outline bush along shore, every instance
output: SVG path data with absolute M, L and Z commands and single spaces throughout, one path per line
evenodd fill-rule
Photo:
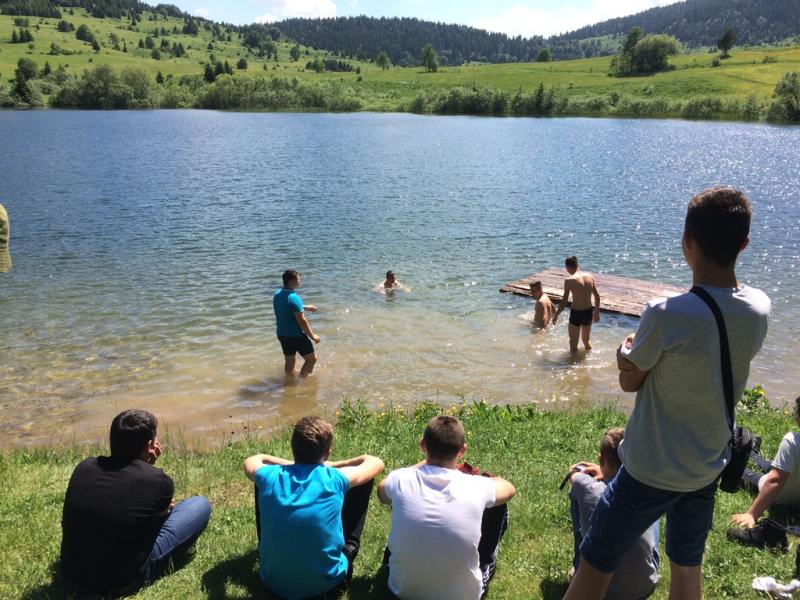
M 0 107 L 19 108 L 81 108 L 104 109 L 193 108 L 234 110 L 350 112 L 375 109 L 426 114 L 449 114 L 515 116 L 574 116 L 675 117 L 694 119 L 719 119 L 800 123 L 800 71 L 787 72 L 775 87 L 772 99 L 765 99 L 753 94 L 747 96 L 700 94 L 682 100 L 657 95 L 643 96 L 614 91 L 594 94 L 576 95 L 558 85 L 546 86 L 543 82 L 529 91 L 510 92 L 493 87 L 470 85 L 447 86 L 423 90 L 408 100 L 353 83 L 331 80 L 318 82 L 283 76 L 242 76 L 221 74 L 209 82 L 199 75 L 169 76 L 153 80 L 145 70 L 138 67 L 125 67 L 118 70 L 106 65 L 91 67 L 76 77 L 60 67 L 54 70 L 47 65 L 41 71 L 33 59 L 21 58 L 9 88 L 0 86 Z
M 406 407 L 391 405 L 369 410 L 364 403 L 345 401 L 331 418 L 336 422 L 333 459 L 366 453 L 383 457 L 389 470 L 416 463 L 422 457 L 417 444 L 428 418 L 443 412 L 462 418 L 469 436 L 466 460 L 484 470 L 506 477 L 518 487 L 518 494 L 510 503 L 510 526 L 501 548 L 497 573 L 489 588 L 489 599 L 560 598 L 565 591 L 573 547 L 567 494 L 557 486 L 573 462 L 596 459 L 601 434 L 608 428 L 625 425 L 626 415 L 612 408 L 573 407 L 556 411 L 543 411 L 536 405 L 492 406 L 482 403 L 443 407 L 427 403 Z M 176 500 L 198 492 L 210 498 L 214 512 L 207 531 L 199 540 L 195 559 L 187 566 L 158 580 L 154 585 L 139 592 L 137 598 L 227 599 L 263 596 L 258 571 L 252 488 L 241 471 L 244 458 L 258 452 L 291 456 L 288 427 L 260 437 L 249 428 L 217 446 L 206 450 L 188 447 L 179 431 L 160 431 L 167 452 L 157 464 L 176 480 Z M 72 598 L 70 587 L 58 576 L 61 513 L 66 486 L 74 466 L 85 456 L 107 452 L 107 448 L 90 446 L 8 451 L 0 454 L 0 478 L 4 483 L 0 501 L 0 543 L 4 558 L 0 563 L 0 598 Z M 704 568 L 704 592 L 708 599 L 756 597 L 750 586 L 754 576 L 773 576 L 786 582 L 794 576 L 795 539 L 788 553 L 782 554 L 735 545 L 724 537 L 731 514 L 746 511 L 752 499 L 746 491 L 731 494 L 718 493 L 713 530 L 708 540 Z M 346 599 L 386 599 L 386 572 L 380 565 L 390 526 L 390 510 L 372 499 L 353 581 Z M 771 456 L 793 423 L 790 409 L 768 409 L 760 388 L 748 392 L 739 407 L 739 421 L 764 437 L 762 455 Z M 661 581 L 653 598 L 667 598 L 669 571 L 664 560 Z M 771 517 L 791 522 L 792 516 L 772 513 Z

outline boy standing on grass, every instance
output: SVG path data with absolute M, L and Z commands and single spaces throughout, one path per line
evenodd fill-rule
M 312 416 L 301 419 L 294 427 L 291 443 L 294 462 L 265 454 L 252 455 L 244 464 L 246 476 L 256 484 L 256 511 L 261 579 L 270 591 L 288 600 L 333 596 L 345 590 L 353 571 L 353 563 L 358 553 L 374 478 L 383 470 L 385 464 L 378 458 L 366 455 L 338 462 L 328 462 L 333 442 L 333 427 L 321 418 Z
M 712 523 L 717 481 L 730 456 L 728 423 L 721 365 L 720 338 L 714 314 L 698 295 L 689 293 L 662 301 L 652 301 L 643 313 L 637 333 L 628 337 L 617 350 L 621 389 L 638 394 L 620 449 L 621 469 L 605 491 L 593 514 L 588 531 L 580 546 L 580 566 L 565 596 L 567 600 L 603 599 L 621 559 L 649 526 L 666 513 L 666 551 L 671 565 L 670 599 L 701 599 L 701 568 L 706 539 Z M 766 335 L 770 301 L 762 291 L 738 283 L 734 266 L 739 253 L 747 247 L 751 216 L 751 204 L 741 192 L 730 188 L 714 188 L 696 195 L 688 206 L 682 243 L 684 256 L 693 274 L 693 285 L 702 287 L 720 307 L 728 334 L 733 376 L 734 398 L 740 398 L 746 385 L 751 361 L 759 350 Z
M 607 484 L 613 480 L 621 465 L 618 453 L 618 448 L 624 436 L 624 428 L 615 428 L 606 432 L 601 440 L 598 464 L 584 462 L 573 466 L 571 470 L 571 487 L 570 494 L 575 550 L 572 569 L 577 569 L 580 562 L 579 546 L 589 527 L 591 517 L 606 488 Z M 605 596 L 606 600 L 639 600 L 649 597 L 653 592 L 659 580 L 659 524 L 657 520 L 637 539 L 632 547 L 623 557 Z
M 150 583 L 163 572 L 173 558 L 190 558 L 195 541 L 205 529 L 211 514 L 211 506 L 205 497 L 195 496 L 176 504 L 173 499 L 174 486 L 172 479 L 154 465 L 163 450 L 156 435 L 157 421 L 155 416 L 144 410 L 128 410 L 116 416 L 111 425 L 110 438 L 111 456 L 87 458 L 75 468 L 67 488 L 62 519 L 61 571 L 83 593 L 120 596 L 134 593 L 141 587 Z
M 562 299 L 552 321 L 555 326 L 559 316 L 567 305 L 570 295 L 572 295 L 568 329 L 569 337 L 570 352 L 577 353 L 579 338 L 581 339 L 587 352 L 592 349 L 590 338 L 592 323 L 600 320 L 600 296 L 598 292 L 592 275 L 581 270 L 576 256 L 572 256 L 565 259 L 565 266 L 569 276 L 564 281 L 564 290 Z
M 415 466 L 392 471 L 379 485 L 378 496 L 381 502 L 392 506 L 392 526 L 388 542 L 389 588 L 399 599 L 478 600 L 485 594 L 489 580 L 494 573 L 500 543 L 507 526 L 507 503 L 516 493 L 515 486 L 500 477 L 479 476 L 468 464 L 457 464 L 467 450 L 464 427 L 459 420 L 451 416 L 438 416 L 429 421 L 419 445 L 426 459 Z

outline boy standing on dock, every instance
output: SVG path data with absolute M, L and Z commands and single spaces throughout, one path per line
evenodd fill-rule
M 571 293 L 572 299 L 569 320 L 569 335 L 570 351 L 574 353 L 578 350 L 578 341 L 580 337 L 587 351 L 591 350 L 590 336 L 592 323 L 599 321 L 600 313 L 600 297 L 593 278 L 591 274 L 580 270 L 577 257 L 571 256 L 564 261 L 569 277 L 565 279 L 563 297 L 553 318 L 553 324 L 555 325 L 560 314 L 566 307 Z M 591 303 L 594 298 L 595 306 Z
M 714 188 L 696 195 L 688 206 L 682 243 L 684 256 L 693 274 L 693 285 L 700 291 L 650 303 L 642 315 L 637 333 L 628 337 L 617 350 L 621 390 L 638 393 L 619 453 L 623 466 L 606 489 L 593 514 L 588 532 L 580 546 L 581 564 L 565 596 L 567 600 L 603 599 L 622 557 L 650 525 L 666 513 L 666 550 L 671 567 L 670 598 L 685 600 L 701 599 L 702 558 L 712 521 L 717 482 L 730 457 L 730 434 L 722 373 L 720 332 L 713 312 L 700 295 L 708 295 L 720 309 L 729 341 L 734 400 L 743 394 L 751 363 L 766 336 L 770 301 L 762 291 L 739 284 L 734 269 L 739 252 L 747 248 L 752 206 L 742 193 L 730 188 Z
M 285 373 L 291 377 L 294 373 L 297 352 L 305 360 L 300 372 L 300 377 L 310 376 L 317 360 L 312 342 L 319 343 L 321 338 L 314 333 L 308 320 L 305 315 L 305 310 L 316 313 L 317 307 L 313 305 L 304 305 L 299 295 L 295 290 L 300 286 L 301 278 L 300 274 L 294 270 L 287 270 L 282 274 L 283 287 L 275 292 L 273 298 L 273 305 L 276 321 L 276 331 L 285 359 Z

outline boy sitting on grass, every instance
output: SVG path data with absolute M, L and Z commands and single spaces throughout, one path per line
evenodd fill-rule
M 751 453 L 751 457 L 761 472 L 746 469 L 742 477 L 744 485 L 758 495 L 747 512 L 733 515 L 731 519 L 732 523 L 744 529 L 729 529 L 728 537 L 743 544 L 759 547 L 787 547 L 788 543 L 785 528 L 768 519 L 758 525 L 755 524 L 765 511 L 773 504 L 797 509 L 800 505 L 800 432 L 789 432 L 783 438 L 774 459 L 771 463 L 760 455 L 757 449 Z M 795 420 L 800 428 L 800 396 L 795 401 Z
M 438 416 L 429 421 L 419 445 L 426 459 L 414 466 L 393 471 L 379 484 L 378 495 L 381 502 L 392 506 L 392 525 L 388 542 L 389 588 L 399 599 L 462 600 L 479 600 L 485 594 L 489 580 L 494 573 L 500 543 L 507 526 L 507 503 L 516 493 L 515 486 L 500 477 L 479 476 L 475 469 L 465 463 L 458 465 L 467 448 L 464 427 L 456 417 Z
M 348 580 L 352 577 L 353 563 L 358 553 L 374 479 L 385 467 L 379 458 L 365 455 L 337 462 L 328 462 L 333 443 L 333 430 L 330 424 L 318 417 L 303 417 L 295 426 L 291 441 L 294 462 L 265 454 L 254 455 L 245 460 L 244 468 L 247 477 L 256 484 L 256 511 L 261 579 L 269 590 L 287 600 L 334 597 L 346 589 Z
M 110 433 L 111 456 L 90 457 L 82 461 L 73 471 L 65 496 L 62 521 L 61 568 L 65 577 L 83 593 L 121 596 L 135 593 L 141 587 L 149 584 L 165 571 L 173 558 L 191 559 L 195 542 L 204 530 L 211 515 L 211 505 L 206 498 L 199 496 L 190 497 L 176 504 L 173 497 L 174 487 L 172 479 L 154 465 L 163 451 L 157 436 L 157 418 L 147 411 L 134 409 L 119 413 L 112 422 Z
M 618 448 L 624 436 L 624 429 L 617 428 L 606 431 L 600 443 L 599 464 L 584 462 L 573 466 L 570 471 L 571 489 L 570 493 L 575 552 L 572 567 L 577 570 L 580 560 L 579 547 L 588 530 L 591 517 L 607 485 L 616 475 L 621 465 L 618 453 Z M 652 594 L 659 579 L 659 524 L 657 520 L 638 539 L 633 546 L 622 559 L 605 596 L 606 600 L 633 600 L 647 598 Z

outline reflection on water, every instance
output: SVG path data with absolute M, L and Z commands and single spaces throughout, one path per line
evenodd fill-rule
M 540 334 L 530 328 L 531 301 L 497 293 L 502 284 L 553 265 L 576 253 L 588 269 L 689 286 L 679 244 L 685 204 L 694 192 L 722 181 L 744 188 L 756 210 L 752 241 L 738 269 L 743 280 L 767 290 L 775 303 L 770 336 L 752 371 L 751 383 L 763 382 L 772 399 L 797 395 L 794 349 L 800 341 L 800 296 L 794 282 L 800 265 L 800 173 L 796 167 L 799 129 L 737 124 L 664 121 L 433 118 L 404 115 L 303 115 L 239 114 L 196 111 L 108 112 L 0 112 L 0 196 L 15 226 L 14 270 L 0 277 L 0 445 L 104 437 L 113 414 L 134 405 L 151 410 L 172 428 L 210 438 L 253 425 L 270 427 L 314 411 L 333 412 L 342 398 L 362 398 L 375 405 L 423 400 L 562 403 L 613 401 L 629 407 L 633 397 L 618 391 L 614 349 L 637 321 L 605 315 L 592 332 L 593 352 L 569 355 L 566 322 Z M 286 267 L 303 273 L 302 298 L 321 309 L 310 317 L 321 342 L 313 378 L 286 384 L 272 315 L 271 294 Z M 374 290 L 390 267 L 411 290 L 383 295 Z

